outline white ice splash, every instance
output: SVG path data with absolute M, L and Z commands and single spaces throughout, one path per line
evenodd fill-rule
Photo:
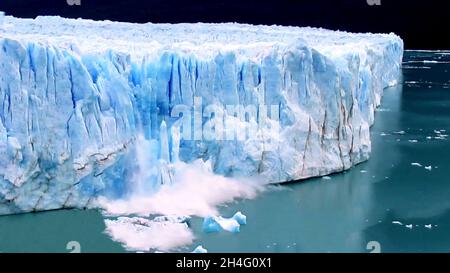
M 173 185 L 162 185 L 158 191 L 150 195 L 139 194 L 133 195 L 129 198 L 124 200 L 109 200 L 103 197 L 98 199 L 100 204 L 105 210 L 107 214 L 114 215 L 135 214 L 141 216 L 147 216 L 156 214 L 169 215 L 182 215 L 199 216 L 204 217 L 210 215 L 218 214 L 217 207 L 222 204 L 234 201 L 236 199 L 241 198 L 250 199 L 255 197 L 260 192 L 264 190 L 263 186 L 255 181 L 228 178 L 212 173 L 210 166 L 210 162 L 205 162 L 198 160 L 189 164 L 181 162 L 176 163 L 176 171 L 172 179 Z
M 161 251 L 168 251 L 193 243 L 194 239 L 194 235 L 185 222 L 149 220 L 147 219 L 136 217 L 120 217 L 116 220 L 105 219 L 106 229 L 106 233 L 110 235 L 114 240 L 122 243 L 126 249 L 134 251 L 149 251 L 152 249 L 157 249 Z
M 111 200 L 104 196 L 98 198 L 97 202 L 104 210 L 104 214 L 108 216 L 132 216 L 150 217 L 154 215 L 162 215 L 151 220 L 137 217 L 120 217 L 116 220 L 104 220 L 107 227 L 106 232 L 115 240 L 121 242 L 127 249 L 145 251 L 153 250 L 162 251 L 169 251 L 192 243 L 194 237 L 186 223 L 189 216 L 198 216 L 202 217 L 218 214 L 217 207 L 222 204 L 230 202 L 238 198 L 253 198 L 260 192 L 264 190 L 264 183 L 256 180 L 233 178 L 229 178 L 215 174 L 212 170 L 211 161 L 196 160 L 190 163 L 181 162 L 178 157 L 179 147 L 179 128 L 171 127 L 171 136 L 172 146 L 169 145 L 168 129 L 165 122 L 162 122 L 160 128 L 160 141 L 148 140 L 140 133 L 136 140 L 136 161 L 137 169 L 132 176 L 133 192 L 126 197 Z M 239 223 L 245 222 L 245 216 L 240 213 L 234 216 Z

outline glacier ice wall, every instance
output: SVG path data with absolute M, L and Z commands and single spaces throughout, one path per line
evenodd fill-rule
M 369 158 L 371 146 L 369 131 L 384 88 L 395 83 L 399 77 L 403 48 L 403 41 L 395 34 L 356 34 L 311 28 L 272 26 L 256 26 L 236 24 L 137 24 L 66 19 L 58 17 L 39 17 L 35 19 L 21 19 L 0 15 L 0 214 L 63 208 L 93 206 L 98 195 L 121 197 L 137 186 L 132 175 L 137 171 L 136 160 L 149 163 L 139 172 L 146 172 L 149 178 L 143 187 L 149 188 L 170 182 L 171 170 L 168 164 L 180 160 L 188 163 L 200 159 L 210 162 L 214 173 L 234 177 L 259 175 L 269 182 L 282 182 L 324 175 L 345 170 Z M 261 125 L 258 112 L 256 137 L 239 140 L 204 140 L 193 124 L 193 139 L 180 139 L 179 119 L 170 114 L 179 104 L 204 110 L 208 105 L 275 106 L 279 109 L 266 115 L 267 121 Z M 232 113 L 224 113 L 223 120 L 235 122 L 244 127 L 256 120 L 240 119 Z M 202 127 L 215 117 L 200 116 Z M 145 145 L 135 145 L 140 138 L 145 139 Z

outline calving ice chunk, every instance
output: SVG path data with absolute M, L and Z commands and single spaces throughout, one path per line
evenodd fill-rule
M 34 19 L 21 19 L 0 15 L 0 206 L 0 214 L 7 214 L 50 209 L 97 206 L 98 196 L 118 200 L 136 191 L 152 194 L 163 185 L 170 185 L 177 174 L 177 162 L 189 164 L 198 160 L 209 162 L 213 173 L 229 177 L 262 177 L 265 182 L 283 182 L 324 175 L 345 170 L 369 158 L 371 146 L 369 130 L 374 121 L 375 108 L 379 105 L 384 88 L 396 83 L 399 76 L 403 49 L 403 41 L 395 34 L 357 34 L 312 28 L 226 24 L 137 24 L 52 17 L 38 17 Z

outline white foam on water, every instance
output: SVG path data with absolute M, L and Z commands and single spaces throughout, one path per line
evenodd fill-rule
M 149 195 L 137 194 L 126 199 L 114 200 L 109 200 L 103 197 L 99 198 L 99 203 L 108 215 L 115 215 L 134 214 L 142 216 L 147 216 L 155 214 L 170 215 L 184 215 L 205 217 L 209 215 L 218 214 L 217 206 L 233 201 L 239 198 L 251 199 L 264 189 L 263 185 L 254 181 L 241 179 L 229 178 L 214 174 L 208 167 L 208 163 L 204 163 L 200 160 L 192 163 L 193 164 L 176 163 L 176 170 L 172 185 L 162 185 L 160 189 L 155 193 Z
M 105 219 L 106 230 L 105 232 L 114 240 L 122 243 L 127 250 L 136 251 L 149 251 L 153 249 L 157 249 L 160 251 L 168 251 L 187 245 L 192 244 L 195 238 L 193 232 L 191 231 L 186 223 L 173 222 L 169 221 L 158 222 L 136 217 L 120 217 L 116 220 Z

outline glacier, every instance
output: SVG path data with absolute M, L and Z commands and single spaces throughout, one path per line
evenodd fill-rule
M 227 177 L 260 177 L 266 182 L 277 183 L 322 176 L 346 170 L 368 159 L 371 151 L 370 128 L 375 118 L 375 110 L 380 104 L 384 88 L 396 84 L 400 77 L 404 42 L 394 34 L 351 33 L 306 27 L 266 26 L 231 23 L 215 24 L 138 24 L 42 16 L 32 19 L 22 19 L 0 14 L 0 215 L 65 208 L 87 208 L 97 206 L 98 197 L 123 198 L 136 190 L 153 193 L 163 185 L 171 185 L 178 165 L 202 161 L 216 174 Z M 221 137 L 231 129 L 245 131 L 253 127 L 250 137 L 230 139 Z M 211 104 L 225 110 L 212 114 L 206 111 Z M 193 111 L 177 111 L 180 105 Z M 211 129 L 212 135 L 205 134 L 205 127 Z M 226 106 L 237 106 L 230 112 Z

